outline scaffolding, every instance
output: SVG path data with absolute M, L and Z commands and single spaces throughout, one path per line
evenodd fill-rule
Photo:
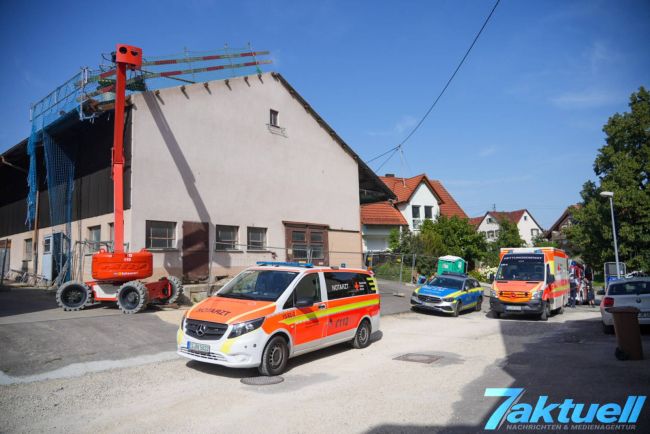
M 38 173 L 38 148 L 42 146 L 45 164 L 45 178 L 49 193 L 49 209 L 51 226 L 62 225 L 63 231 L 60 261 L 55 264 L 58 275 L 55 286 L 69 280 L 73 270 L 71 264 L 73 247 L 71 241 L 72 202 L 75 174 L 75 164 L 79 145 L 62 143 L 56 140 L 56 132 L 72 120 L 90 121 L 105 112 L 112 110 L 115 97 L 116 72 L 113 55 L 103 55 L 104 62 L 95 69 L 84 67 L 76 74 L 45 97 L 32 105 L 30 111 L 31 130 L 27 145 L 29 160 L 26 226 L 32 230 L 36 217 L 39 180 L 43 175 Z M 182 53 L 167 56 L 143 57 L 142 69 L 130 71 L 126 83 L 126 94 L 174 86 L 180 83 L 192 83 L 262 73 L 261 66 L 272 63 L 271 59 L 263 59 L 270 55 L 270 51 L 254 51 L 250 43 L 245 48 L 235 49 L 225 46 L 223 50 L 196 52 L 185 49 Z M 178 69 L 182 64 L 188 64 L 190 69 Z

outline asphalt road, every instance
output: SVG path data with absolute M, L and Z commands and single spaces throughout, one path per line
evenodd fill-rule
M 568 397 L 583 403 L 624 402 L 629 394 L 646 395 L 650 387 L 650 360 L 620 362 L 614 358 L 615 336 L 601 334 L 598 310 L 581 307 L 543 322 L 526 318 L 493 319 L 485 312 L 465 312 L 458 317 L 410 312 L 382 316 L 382 329 L 371 346 L 360 351 L 343 344 L 293 359 L 280 384 L 269 386 L 247 386 L 239 380 L 257 375 L 256 370 L 229 369 L 190 361 L 174 356 L 172 337 L 183 311 L 151 311 L 130 317 L 103 307 L 73 314 L 71 318 L 25 321 L 25 315 L 59 315 L 49 309 L 35 310 L 36 302 L 30 311 L 7 316 L 5 310 L 0 311 L 0 366 L 0 427 L 2 432 L 283 432 L 419 432 L 463 433 L 482 432 L 485 422 L 502 400 L 483 396 L 487 387 L 520 387 L 526 390 L 521 402 L 534 403 L 540 394 L 558 402 Z M 637 426 L 637 432 L 650 432 L 650 408 L 646 405 Z M 429 358 L 430 364 L 395 359 L 406 354 L 416 354 L 418 359 Z M 46 336 L 27 349 L 32 333 Z M 645 349 L 650 348 L 650 333 L 643 334 Z M 6 293 L 0 293 L 0 306 L 6 306 Z M 381 307 L 387 310 L 388 294 Z M 52 348 L 62 345 L 66 348 L 57 352 Z M 15 336 L 31 336 L 24 342 Z M 25 348 L 22 356 L 15 348 Z

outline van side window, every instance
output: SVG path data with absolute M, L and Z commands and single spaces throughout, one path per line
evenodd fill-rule
M 304 298 L 312 298 L 316 304 L 322 300 L 321 294 L 320 281 L 318 273 L 312 273 L 303 277 L 301 281 L 298 283 L 293 292 L 283 307 L 285 309 L 293 308 L 297 299 Z
M 368 294 L 372 292 L 372 291 L 368 282 L 368 275 L 360 273 L 342 272 L 324 272 L 328 297 L 329 300 Z

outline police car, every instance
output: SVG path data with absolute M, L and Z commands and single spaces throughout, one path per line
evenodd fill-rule
M 470 309 L 478 311 L 481 311 L 483 296 L 483 289 L 477 280 L 460 273 L 445 273 L 434 278 L 425 285 L 415 290 L 412 295 L 410 302 L 413 309 L 422 309 L 435 311 L 450 314 L 456 317 L 461 311 Z

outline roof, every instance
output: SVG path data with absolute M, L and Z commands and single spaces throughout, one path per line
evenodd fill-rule
M 517 225 L 523 216 L 526 212 L 540 229 L 542 228 L 532 215 L 527 209 L 519 209 L 521 210 L 507 211 L 488 211 L 482 216 L 470 218 L 470 223 L 474 224 L 477 228 L 484 219 L 489 215 L 493 217 L 498 221 L 506 220 L 516 225 Z
M 553 231 L 558 231 L 561 229 L 560 226 L 565 219 L 571 214 L 573 210 L 578 208 L 582 205 L 578 204 L 574 204 L 576 205 L 571 205 L 567 207 L 565 211 L 562 214 L 556 221 L 547 231 L 548 235 L 549 234 Z
M 400 211 L 393 206 L 389 201 L 384 201 L 375 203 L 361 205 L 361 222 L 365 225 L 408 225 L 408 223 Z
M 439 203 L 441 214 L 447 217 L 456 216 L 462 218 L 469 218 L 466 214 L 445 188 L 439 180 L 431 180 L 424 173 L 410 178 L 392 177 L 379 177 L 395 194 L 397 198 L 396 203 L 403 203 L 409 201 L 417 189 L 417 187 L 423 183 L 429 188 L 437 199 Z

